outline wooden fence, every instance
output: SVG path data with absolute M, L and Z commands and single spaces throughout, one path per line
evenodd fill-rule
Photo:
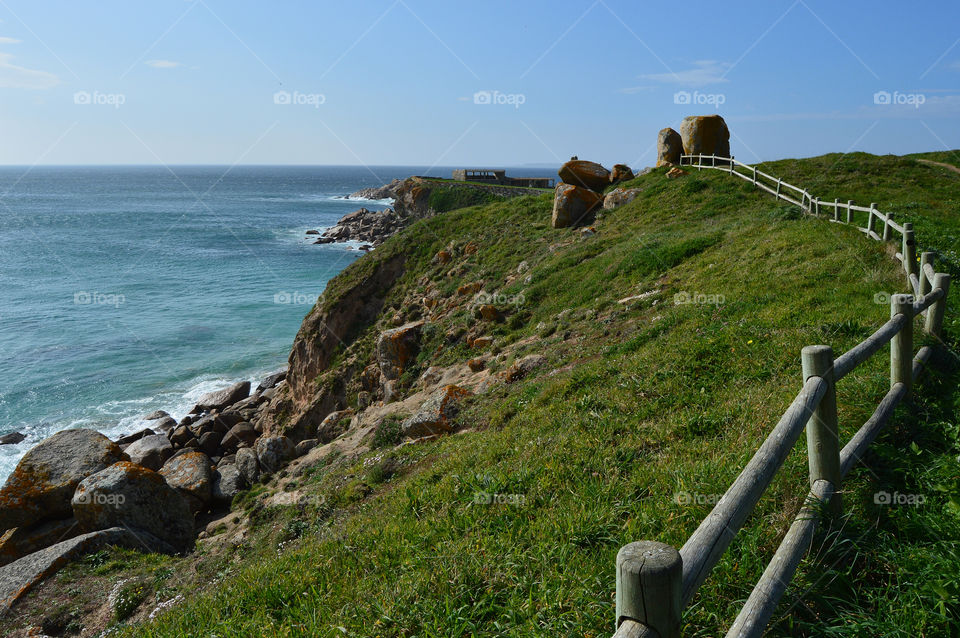
M 681 615 L 754 508 L 805 428 L 807 440 L 810 490 L 806 504 L 795 519 L 726 636 L 739 638 L 762 637 L 781 597 L 812 540 L 821 515 L 839 514 L 842 480 L 887 423 L 897 405 L 910 393 L 911 387 L 933 352 L 926 346 L 913 355 L 913 328 L 916 315 L 924 315 L 924 331 L 938 338 L 941 334 L 950 275 L 934 271 L 934 253 L 924 252 L 918 265 L 913 225 L 894 223 L 892 214 L 880 212 L 873 203 L 868 207 L 856 206 L 851 202 L 823 201 L 800 188 L 733 159 L 702 155 L 683 155 L 680 164 L 726 171 L 816 216 L 831 214 L 830 222 L 852 224 L 866 212 L 866 226 L 858 228 L 877 241 L 891 240 L 895 232 L 901 236 L 902 250 L 896 256 L 902 263 L 912 294 L 893 294 L 890 299 L 890 320 L 857 346 L 835 359 L 831 348 L 825 344 L 803 347 L 800 360 L 804 382 L 802 388 L 760 448 L 680 550 L 656 541 L 636 541 L 621 548 L 616 558 L 616 638 L 680 638 Z M 835 384 L 889 343 L 890 347 L 890 389 L 858 432 L 840 449 Z

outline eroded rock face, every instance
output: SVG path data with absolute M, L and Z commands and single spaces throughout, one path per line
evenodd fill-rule
M 285 389 L 272 400 L 264 418 L 258 422 L 266 434 L 289 433 L 299 439 L 311 435 L 326 415 L 342 406 L 345 398 L 338 393 L 341 389 L 317 385 L 317 378 L 326 370 L 333 355 L 341 347 L 351 344 L 362 331 L 375 321 L 382 308 L 385 295 L 404 271 L 405 258 L 403 254 L 381 257 L 374 253 L 368 258 L 366 274 L 358 277 L 354 272 L 344 273 L 337 277 L 355 277 L 353 286 L 339 292 L 335 299 L 326 299 L 315 306 L 304 320 L 294 342 L 289 359 L 289 366 Z M 344 385 L 348 380 L 345 374 L 340 376 Z M 327 288 L 336 287 L 336 277 Z
M 693 155 L 701 154 L 730 157 L 729 130 L 721 115 L 708 115 L 706 116 L 691 116 L 684 118 L 680 130 L 684 154 Z
M 612 210 L 632 201 L 643 191 L 639 188 L 630 189 L 618 188 L 605 195 L 603 202 L 603 208 L 606 210 Z
M 401 431 L 404 436 L 414 438 L 450 432 L 453 427 L 452 419 L 456 416 L 461 401 L 472 393 L 467 390 L 455 385 L 447 385 L 437 391 L 423 403 L 417 413 L 403 421 L 401 425 Z
M 407 366 L 414 358 L 418 351 L 421 332 L 424 325 L 424 321 L 418 321 L 382 332 L 377 341 L 376 350 L 378 363 L 383 377 L 388 380 L 396 380 L 402 375 Z
M 681 135 L 671 128 L 667 127 L 659 131 L 657 142 L 657 161 L 656 166 L 675 165 L 679 165 L 684 148 L 683 141 Z
M 189 551 L 194 545 L 193 516 L 187 502 L 179 492 L 168 484 L 161 474 L 130 462 L 122 461 L 87 477 L 78 485 L 71 502 L 74 515 L 82 530 L 89 532 L 117 527 L 126 527 L 134 531 L 141 530 L 168 543 L 177 551 Z
M 577 225 L 583 223 L 594 209 L 598 207 L 603 200 L 602 196 L 595 192 L 586 188 L 565 183 L 557 185 L 555 196 L 551 222 L 553 228 L 563 228 Z
M 176 489 L 185 497 L 193 512 L 199 512 L 209 506 L 212 496 L 212 473 L 210 457 L 201 452 L 191 450 L 170 459 L 159 472 L 170 486 Z
M 598 192 L 602 192 L 610 182 L 611 172 L 598 163 L 582 160 L 572 160 L 565 163 L 561 168 L 558 173 L 562 181 L 567 184 Z
M 77 485 L 85 478 L 119 461 L 128 459 L 119 446 L 100 433 L 88 429 L 63 430 L 46 439 L 30 450 L 21 460 L 0 491 L 0 531 L 33 524 L 45 520 L 66 518 L 72 515 L 70 502 Z

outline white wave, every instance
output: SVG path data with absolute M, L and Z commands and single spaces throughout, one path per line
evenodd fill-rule
M 333 196 L 328 199 L 335 201 L 366 203 L 370 203 L 389 207 L 393 206 L 395 202 L 395 198 L 373 199 L 359 197 L 337 196 Z

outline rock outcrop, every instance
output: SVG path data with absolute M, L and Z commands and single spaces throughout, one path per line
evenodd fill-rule
M 0 490 L 0 532 L 15 527 L 27 526 L 42 521 L 71 517 L 71 499 L 78 484 L 85 478 L 119 461 L 128 459 L 118 445 L 99 433 L 87 428 L 61 431 L 44 440 L 25 454 Z
M 248 397 L 251 385 L 249 381 L 241 381 L 227 388 L 209 393 L 201 397 L 194 408 L 192 412 L 197 413 L 205 411 L 220 410 L 241 400 Z
M 143 437 L 129 445 L 125 450 L 131 462 L 155 471 L 160 470 L 163 465 L 174 453 L 174 448 L 167 436 L 160 434 L 152 434 Z
M 681 135 L 671 128 L 668 127 L 661 130 L 658 135 L 657 144 L 657 161 L 656 166 L 666 166 L 679 165 L 684 148 L 684 144 Z
M 730 157 L 729 130 L 721 115 L 708 115 L 706 116 L 689 116 L 683 119 L 680 129 L 684 154 L 695 155 L 699 154 L 726 157 Z
M 611 210 L 619 207 L 632 201 L 641 193 L 643 189 L 639 188 L 626 189 L 622 188 L 618 188 L 605 195 L 603 202 L 603 208 L 606 210 Z
M 447 385 L 437 391 L 423 403 L 417 413 L 404 420 L 401 426 L 401 431 L 404 436 L 414 438 L 446 433 L 452 430 L 452 420 L 458 412 L 460 402 L 466 397 L 470 395 L 469 391 L 455 385 Z
M 397 192 L 404 180 L 397 178 L 388 183 L 381 186 L 361 189 L 347 196 L 346 199 L 365 199 L 372 200 L 395 199 L 397 196 Z

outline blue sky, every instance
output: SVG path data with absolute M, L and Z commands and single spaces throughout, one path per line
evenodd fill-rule
M 685 115 L 719 112 L 728 120 L 733 154 L 744 162 L 857 150 L 881 154 L 960 148 L 960 5 L 956 2 L 829 2 L 809 0 L 674 3 L 607 0 L 482 2 L 395 0 L 249 2 L 241 0 L 74 1 L 0 0 L 0 164 L 325 164 L 514 165 L 561 162 L 574 154 L 610 165 L 619 161 L 637 167 L 654 163 L 657 130 L 678 125 Z

